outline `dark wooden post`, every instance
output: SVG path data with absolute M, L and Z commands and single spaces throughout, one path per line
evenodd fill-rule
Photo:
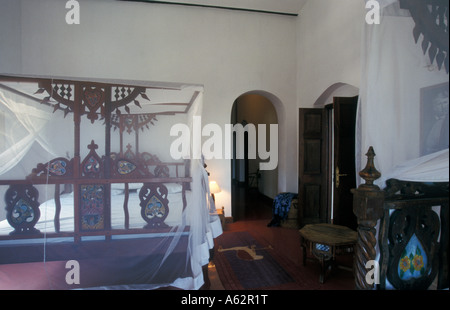
M 75 90 L 74 95 L 73 114 L 74 122 L 74 148 L 73 171 L 73 179 L 79 179 L 82 173 L 80 168 L 81 164 L 80 146 L 81 134 L 81 127 L 82 103 L 82 88 L 80 83 L 75 83 L 74 86 Z M 80 225 L 81 221 L 80 216 L 80 184 L 75 182 L 73 186 L 74 196 L 74 234 L 75 242 L 78 243 L 81 241 L 80 231 L 81 229 Z
M 374 180 L 378 179 L 381 175 L 374 166 L 373 160 L 375 156 L 374 150 L 371 146 L 366 155 L 368 158 L 366 167 L 358 174 L 365 180 L 365 184 L 361 184 L 358 188 L 351 190 L 354 196 L 353 201 L 353 211 L 357 218 L 358 226 L 358 238 L 355 251 L 355 257 L 354 264 L 356 289 L 373 289 L 375 285 L 365 280 L 369 269 L 366 268 L 366 263 L 371 260 L 374 260 L 376 256 L 376 228 L 377 222 L 381 217 L 383 213 L 384 193 L 379 187 L 373 184 Z

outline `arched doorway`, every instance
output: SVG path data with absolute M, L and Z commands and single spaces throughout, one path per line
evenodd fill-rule
M 270 150 L 272 143 L 278 143 L 278 139 L 275 141 L 270 141 L 270 125 L 274 124 L 278 125 L 278 116 L 277 111 L 273 103 L 264 95 L 259 92 L 249 92 L 238 97 L 233 104 L 231 115 L 231 124 L 235 127 L 237 123 L 243 126 L 252 126 L 255 130 L 257 139 L 247 131 L 244 132 L 243 151 L 244 155 L 243 158 L 238 155 L 240 144 L 239 137 L 235 137 L 239 132 L 234 132 L 233 137 L 233 157 L 231 161 L 232 194 L 232 212 L 234 220 L 253 219 L 261 219 L 271 216 L 271 208 L 272 200 L 276 195 L 278 191 L 278 167 L 272 170 L 266 170 L 260 169 L 260 163 L 268 161 L 262 159 L 256 151 L 256 156 L 252 155 L 252 150 L 258 150 L 259 130 L 266 130 L 266 150 Z

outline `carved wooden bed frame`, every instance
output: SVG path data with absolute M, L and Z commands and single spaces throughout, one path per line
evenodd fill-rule
M 382 190 L 372 183 L 382 175 L 374 167 L 374 158 L 375 154 L 371 146 L 367 154 L 368 159 L 366 167 L 359 174 L 366 182 L 353 191 L 354 196 L 353 209 L 358 221 L 358 240 L 355 253 L 355 283 L 357 289 L 429 289 L 433 282 L 436 289 L 449 289 L 449 257 L 448 253 L 449 245 L 449 191 L 448 182 L 440 183 L 431 183 L 413 182 L 391 179 L 386 181 L 386 188 Z M 373 263 L 374 259 L 379 262 L 378 269 Z
M 154 155 L 139 150 L 139 132 L 153 122 L 158 114 L 121 114 L 119 107 L 129 112 L 128 104 L 139 105 L 139 100 L 147 100 L 144 87 L 62 79 L 2 77 L 2 80 L 38 82 L 37 93 L 49 93 L 41 104 L 53 106 L 54 111 L 63 110 L 65 116 L 72 112 L 74 124 L 74 155 L 72 159 L 61 157 L 55 158 L 46 163 L 39 163 L 24 180 L 0 180 L 0 186 L 8 186 L 5 196 L 7 219 L 14 231 L 7 235 L 0 235 L 0 241 L 11 241 L 10 245 L 1 245 L 0 250 L 0 264 L 12 264 L 42 262 L 44 255 L 47 262 L 56 261 L 103 259 L 115 261 L 103 269 L 89 268 L 89 273 L 80 287 L 86 287 L 129 284 L 125 275 L 119 280 L 113 276 L 118 273 L 125 274 L 120 265 L 132 256 L 145 256 L 144 248 L 160 248 L 155 257 L 148 257 L 148 266 L 157 267 L 170 242 L 161 243 L 162 239 L 170 240 L 173 230 L 163 222 L 170 211 L 167 183 L 181 184 L 183 211 L 186 206 L 186 191 L 190 189 L 189 161 L 179 162 L 162 162 Z M 42 233 L 34 227 L 40 216 L 39 192 L 36 185 L 55 184 L 54 198 L 56 209 L 54 221 L 55 231 Z M 98 146 L 93 139 L 87 147 L 90 151 L 84 158 L 80 158 L 80 125 L 83 114 L 93 123 L 100 119 L 104 120 L 105 132 L 105 148 L 103 157 L 97 153 Z M 179 277 L 187 277 L 185 266 L 189 265 L 187 250 L 189 226 L 185 226 L 185 230 L 165 266 L 159 267 L 168 269 L 173 276 L 167 279 L 152 279 L 169 283 Z M 74 232 L 60 231 L 61 190 L 68 185 L 73 188 Z M 139 193 L 141 215 L 147 224 L 140 228 L 129 228 L 129 183 L 142 183 Z M 121 184 L 124 189 L 124 199 L 123 203 L 124 229 L 112 229 L 111 224 L 111 186 Z M 43 240 L 60 238 L 73 238 L 73 243 L 48 242 L 44 248 L 39 244 L 13 242 L 28 240 Z M 120 129 L 120 149 L 116 153 L 111 151 L 111 129 Z M 135 147 L 123 145 L 122 135 L 124 131 L 135 132 Z M 203 266 L 205 285 L 209 284 L 207 266 Z M 197 90 L 183 113 L 186 113 L 198 95 Z M 149 238 L 133 238 L 139 235 L 153 235 Z M 130 284 L 148 284 L 145 279 Z M 126 236 L 122 239 L 116 239 L 117 236 Z M 26 208 L 19 212 L 19 206 Z M 180 273 L 173 272 L 179 267 Z M 159 114 L 176 114 L 167 112 Z M 82 241 L 91 238 L 89 242 Z

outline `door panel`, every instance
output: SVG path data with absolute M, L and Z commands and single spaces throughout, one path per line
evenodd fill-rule
M 326 119 L 327 115 L 324 109 L 302 109 L 299 109 L 299 172 L 298 189 L 299 199 L 299 220 L 301 226 L 311 223 L 318 223 L 327 222 L 329 217 L 327 203 L 327 156 L 328 152 L 327 145 L 327 123 Z
M 311 222 L 320 222 L 320 217 L 320 213 L 319 208 L 316 207 L 320 205 L 321 186 L 316 184 L 304 184 L 304 217 L 313 221 Z
M 304 144 L 305 151 L 304 168 L 304 173 L 313 174 L 321 174 L 321 155 L 317 156 L 321 151 L 322 143 L 321 139 L 305 139 Z

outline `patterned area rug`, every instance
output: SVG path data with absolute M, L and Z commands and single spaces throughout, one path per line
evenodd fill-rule
M 225 290 L 307 290 L 330 289 L 352 289 L 354 281 L 350 272 L 343 273 L 344 278 L 341 277 L 327 280 L 324 285 L 319 283 L 319 265 L 312 262 L 308 262 L 307 266 L 299 265 L 285 258 L 277 253 L 270 244 L 266 244 L 263 240 L 257 240 L 248 231 L 242 231 L 238 232 L 226 232 L 217 238 L 214 259 L 217 272 Z
M 256 289 L 266 287 L 276 286 L 294 281 L 287 271 L 279 264 L 275 260 L 271 255 L 273 249 L 270 245 L 265 247 L 260 244 L 247 232 L 236 232 L 223 234 L 218 242 L 219 244 L 217 251 L 216 262 L 220 258 L 224 263 L 215 265 L 224 266 L 228 271 L 222 270 L 222 274 L 226 273 L 230 277 L 234 280 L 229 283 L 233 286 L 228 289 Z M 221 272 L 218 270 L 220 276 Z

